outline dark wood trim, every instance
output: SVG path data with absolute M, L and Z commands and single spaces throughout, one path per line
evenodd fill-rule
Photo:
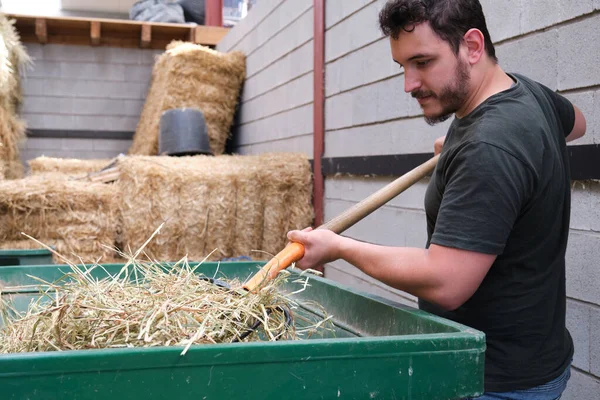
M 433 156 L 433 153 L 421 153 L 415 154 L 369 156 L 330 158 L 322 158 L 322 171 L 324 175 L 329 176 L 337 174 L 345 174 L 363 176 L 400 176 L 423 163 Z M 600 145 L 580 145 L 578 146 L 568 146 L 572 180 L 600 179 Z
M 106 131 L 84 130 L 64 130 L 42 129 L 29 129 L 27 132 L 27 138 L 69 138 L 92 139 L 102 139 L 125 140 L 130 140 L 133 138 L 134 132 L 120 131 Z

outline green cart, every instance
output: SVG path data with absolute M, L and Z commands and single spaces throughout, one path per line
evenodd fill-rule
M 0 266 L 34 265 L 52 264 L 53 262 L 52 254 L 49 250 L 43 249 L 9 249 L 7 250 L 0 250 Z
M 326 279 L 311 276 L 309 288 L 294 297 L 307 311 L 317 313 L 309 305 L 308 300 L 319 302 L 334 319 L 336 332 L 329 337 L 297 341 L 260 342 L 192 346 L 185 356 L 180 356 L 182 347 L 141 348 L 7 354 L 0 355 L 0 393 L 2 399 L 111 399 L 195 399 L 406 399 L 447 400 L 480 395 L 483 391 L 485 337 L 483 333 L 415 309 L 359 292 Z M 5 287 L 36 284 L 28 275 L 51 281 L 59 278 L 69 268 L 63 264 L 47 266 L 5 267 L 0 269 L 0 281 Z M 244 279 L 254 273 L 261 265 L 254 262 L 229 262 L 218 265 L 219 276 Z M 31 289 L 2 292 L 2 296 L 11 296 L 18 308 L 24 308 L 38 293 Z M 197 271 L 212 277 L 217 269 L 217 263 L 204 263 Z M 122 264 L 104 265 L 107 273 L 114 274 L 122 268 Z M 96 277 L 106 273 L 100 268 L 93 271 Z M 295 285 L 283 290 L 299 288 Z

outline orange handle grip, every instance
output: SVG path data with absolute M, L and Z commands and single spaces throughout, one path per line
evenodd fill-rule
M 254 291 L 264 283 L 273 279 L 277 276 L 279 272 L 288 267 L 293 263 L 301 259 L 304 255 L 304 245 L 294 242 L 287 245 L 283 250 L 274 257 L 257 272 L 249 281 L 244 284 L 243 288 L 249 291 Z

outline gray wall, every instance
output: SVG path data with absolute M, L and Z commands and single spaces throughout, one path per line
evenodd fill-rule
M 24 162 L 40 155 L 59 157 L 94 158 L 109 158 L 127 150 L 131 143 L 131 135 L 135 130 L 150 82 L 154 56 L 161 51 L 149 50 L 48 44 L 44 45 L 28 43 L 26 48 L 34 63 L 23 81 L 24 100 L 21 114 L 31 131 L 46 130 L 54 131 L 59 136 L 69 135 L 76 131 L 103 131 L 129 133 L 120 135 L 120 139 L 77 138 L 61 137 L 30 137 L 22 147 L 21 157 Z
M 313 145 L 312 141 L 313 121 L 313 15 L 312 0 L 261 0 L 251 11 L 218 45 L 217 49 L 224 52 L 235 50 L 243 51 L 247 56 L 247 77 L 244 86 L 235 134 L 234 150 L 241 154 L 259 153 L 274 151 L 285 151 L 304 152 L 312 158 Z
M 402 71 L 391 60 L 387 39 L 382 39 L 377 27 L 377 15 L 385 0 L 326 1 L 326 121 L 325 152 L 327 157 L 417 153 L 430 152 L 435 138 L 444 134 L 450 122 L 433 127 L 424 123 L 417 103 L 404 93 Z M 264 0 L 220 43 L 219 50 L 241 49 L 249 54 L 248 73 L 238 130 L 238 151 L 245 153 L 275 151 L 311 150 L 312 114 L 312 22 L 311 1 Z M 585 113 L 588 120 L 588 132 L 584 139 L 573 144 L 600 143 L 600 75 L 597 68 L 600 63 L 600 0 L 559 1 L 482 0 L 492 37 L 496 44 L 501 65 L 508 71 L 526 74 L 567 96 Z M 600 255 L 600 183 L 576 182 L 573 189 L 572 225 L 568 254 L 568 324 L 576 345 L 573 373 L 565 398 L 571 400 L 600 400 L 600 275 L 597 268 Z M 422 247 L 426 240 L 423 198 L 427 182 L 423 181 L 348 231 L 348 236 L 379 244 Z M 338 176 L 327 177 L 325 185 L 325 218 L 330 219 L 384 185 L 392 179 Z M 364 290 L 415 306 L 413 297 L 375 281 L 344 262 L 336 262 L 326 267 L 326 276 Z

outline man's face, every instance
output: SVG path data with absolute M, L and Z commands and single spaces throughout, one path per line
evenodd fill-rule
M 459 56 L 457 57 L 448 43 L 439 38 L 431 28 L 429 23 L 422 23 L 415 26 L 411 32 L 402 31 L 397 40 L 390 39 L 393 60 L 404 67 L 405 91 L 417 99 L 422 108 L 427 122 L 432 125 L 446 120 L 466 103 L 469 92 L 470 76 L 468 63 Z

